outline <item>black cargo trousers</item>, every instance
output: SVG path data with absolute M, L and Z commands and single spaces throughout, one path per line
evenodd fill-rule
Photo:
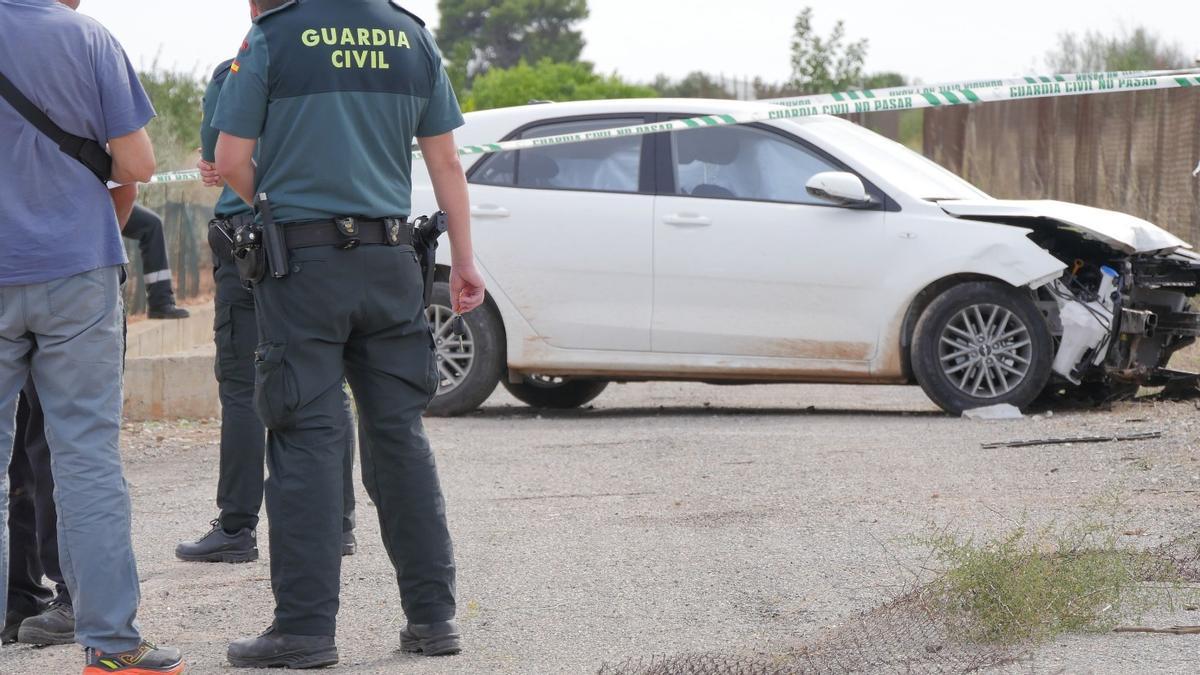
M 141 255 L 142 272 L 147 294 L 149 308 L 154 309 L 174 304 L 175 300 L 163 222 L 158 214 L 140 205 L 135 205 L 128 222 L 122 230 L 122 236 L 137 241 Z
M 240 281 L 228 247 L 222 251 L 212 242 L 216 291 L 214 330 L 217 353 L 215 370 L 222 413 L 217 502 L 221 527 L 228 531 L 257 527 L 264 494 L 264 467 L 266 431 L 254 408 L 254 355 L 258 340 L 254 297 Z M 347 432 L 343 442 L 344 480 L 342 518 L 342 532 L 352 531 L 355 524 L 355 502 L 353 488 L 353 462 L 355 451 L 351 403 L 346 395 L 343 401 Z
M 432 623 L 452 619 L 455 613 L 453 552 L 434 457 L 421 420 L 440 383 L 432 336 L 423 311 L 423 278 L 412 246 L 364 245 L 347 251 L 330 246 L 293 249 L 287 278 L 268 277 L 255 288 L 261 341 L 256 354 L 256 406 L 268 429 L 266 503 L 269 516 L 272 584 L 276 601 L 275 622 L 281 634 L 335 636 L 340 584 L 340 526 L 335 505 L 341 502 L 344 485 L 340 444 L 346 425 L 342 409 L 342 379 L 348 380 L 358 408 L 363 482 L 378 511 L 383 541 L 397 574 L 402 607 L 410 623 Z

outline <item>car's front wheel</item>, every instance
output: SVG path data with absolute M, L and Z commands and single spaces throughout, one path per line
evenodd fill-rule
M 911 357 L 914 374 L 927 395 L 947 412 L 958 414 L 971 409 L 1003 404 L 1024 408 L 1034 401 L 1045 387 L 1051 375 L 1054 345 L 1048 325 L 1030 298 L 1016 289 L 994 282 L 972 282 L 953 287 L 935 299 L 924 312 L 916 325 Z
M 465 333 L 461 338 L 453 334 L 450 285 L 442 280 L 434 284 L 431 306 L 425 311 L 434 338 L 438 368 L 441 378 L 438 391 L 427 410 L 427 415 L 439 417 L 465 414 L 478 408 L 495 390 L 505 366 L 505 336 L 503 324 L 497 312 L 488 303 L 464 315 Z
M 572 380 L 555 377 L 535 375 L 524 377 L 521 382 L 516 383 L 505 381 L 504 386 L 514 397 L 535 408 L 564 409 L 574 409 L 587 404 L 600 395 L 608 385 L 608 382 L 593 380 Z

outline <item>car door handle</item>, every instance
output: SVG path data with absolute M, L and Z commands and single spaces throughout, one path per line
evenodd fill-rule
M 472 216 L 478 218 L 506 218 L 510 216 L 509 210 L 500 206 L 494 205 L 480 205 L 472 207 L 471 212 Z
M 683 227 L 704 227 L 712 225 L 712 220 L 708 217 L 693 213 L 678 213 L 664 217 L 663 221 L 665 224 Z

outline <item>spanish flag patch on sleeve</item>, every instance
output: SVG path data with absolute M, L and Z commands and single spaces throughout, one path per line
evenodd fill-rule
M 235 73 L 239 72 L 240 68 L 240 64 L 236 60 L 232 63 L 231 68 L 231 73 Z

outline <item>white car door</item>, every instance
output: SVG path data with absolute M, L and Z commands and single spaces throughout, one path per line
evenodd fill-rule
M 546 344 L 565 349 L 649 351 L 652 298 L 652 220 L 653 208 L 652 159 L 647 138 L 640 136 L 503 153 L 491 157 L 470 173 L 476 255 L 515 307 Z M 548 121 L 529 126 L 514 138 L 534 138 L 644 123 L 645 117 L 627 116 Z
M 770 127 L 715 127 L 671 133 L 670 151 L 660 151 L 659 162 L 671 165 L 659 176 L 674 176 L 673 184 L 661 185 L 655 208 L 655 281 L 652 347 L 657 352 L 865 362 L 874 357 L 883 321 L 876 293 L 879 265 L 887 264 L 882 236 L 886 212 L 881 208 L 840 208 L 807 195 L 805 184 L 816 172 L 845 170 L 831 158 Z

